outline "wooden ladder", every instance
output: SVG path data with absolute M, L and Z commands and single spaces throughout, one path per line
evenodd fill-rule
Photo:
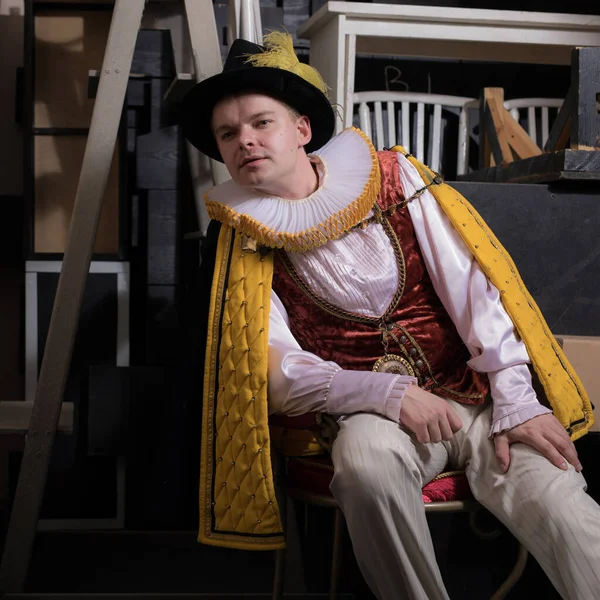
M 57 431 L 86 281 L 120 121 L 125 99 L 134 51 L 146 0 L 115 0 L 111 23 L 76 195 L 69 234 L 60 275 L 24 449 L 24 453 L 0 567 L 0 598 L 23 597 L 22 591 L 28 570 L 42 502 L 52 448 Z M 212 0 L 182 0 L 190 37 L 196 80 L 201 80 L 222 71 L 222 62 Z M 227 178 L 223 165 L 213 163 L 213 180 L 217 183 Z M 190 153 L 192 163 L 199 157 Z

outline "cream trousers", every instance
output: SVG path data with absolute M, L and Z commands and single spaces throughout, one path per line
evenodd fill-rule
M 357 561 L 369 586 L 380 600 L 429 600 L 448 599 L 435 558 L 420 489 L 446 468 L 465 470 L 474 497 L 501 521 L 533 554 L 563 598 L 583 600 L 600 599 L 600 508 L 585 492 L 585 479 L 571 467 L 566 471 L 561 471 L 531 447 L 521 444 L 511 445 L 511 466 L 506 474 L 501 474 L 496 460 L 493 443 L 488 437 L 491 419 L 491 405 L 472 407 L 449 401 L 461 419 L 464 427 L 448 442 L 422 444 L 392 421 L 373 414 L 359 413 L 344 417 L 332 453 L 335 470 L 331 489 L 345 516 Z

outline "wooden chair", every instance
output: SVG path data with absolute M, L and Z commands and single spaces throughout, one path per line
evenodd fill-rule
M 456 166 L 457 176 L 466 173 L 468 167 L 469 147 L 469 110 L 478 109 L 479 101 L 473 98 L 444 95 L 406 92 L 368 91 L 354 93 L 352 111 L 357 105 L 358 109 L 357 121 L 359 128 L 369 136 L 378 150 L 400 144 L 420 161 L 428 164 L 436 172 L 442 172 L 442 152 L 444 124 L 451 115 L 458 120 L 457 162 Z
M 334 470 L 329 454 L 333 440 L 331 432 L 323 437 L 322 415 L 314 412 L 300 417 L 270 416 L 270 425 L 278 428 L 284 432 L 288 431 L 309 430 L 313 432 L 323 447 L 325 453 L 321 456 L 299 457 L 288 458 L 285 465 L 284 486 L 286 495 L 295 500 L 312 505 L 334 508 L 334 529 L 329 594 L 330 600 L 336 600 L 339 596 L 343 537 L 345 522 L 343 514 L 329 489 Z M 441 473 L 422 489 L 422 494 L 426 513 L 448 513 L 469 512 L 471 528 L 483 537 L 495 537 L 497 533 L 483 533 L 476 525 L 475 517 L 477 512 L 484 509 L 473 497 L 464 472 L 458 471 Z M 517 559 L 510 573 L 493 595 L 491 600 L 503 600 L 520 578 L 525 568 L 528 552 L 523 545 L 519 544 Z M 285 550 L 278 550 L 276 554 L 275 573 L 272 599 L 279 600 L 283 598 L 284 575 L 286 554 Z M 281 507 L 286 503 L 282 497 Z

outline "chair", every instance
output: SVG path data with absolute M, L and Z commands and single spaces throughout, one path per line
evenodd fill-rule
M 318 413 L 311 413 L 298 417 L 269 416 L 270 425 L 286 432 L 297 433 L 298 430 L 309 430 L 313 432 L 325 450 L 325 454 L 320 456 L 300 457 L 292 457 L 287 459 L 285 478 L 285 494 L 291 498 L 308 504 L 332 508 L 335 511 L 329 598 L 334 600 L 338 599 L 341 568 L 342 546 L 345 522 L 343 514 L 329 489 L 334 470 L 329 454 L 333 440 L 330 435 L 321 435 L 323 427 L 322 415 Z M 475 524 L 476 511 L 484 510 L 472 496 L 465 474 L 459 471 L 451 471 L 440 474 L 423 488 L 422 495 L 426 513 L 446 513 L 469 512 L 471 528 L 483 537 L 494 537 L 498 534 L 482 533 Z M 493 595 L 491 600 L 503 600 L 521 576 L 525 568 L 528 552 L 523 545 L 519 544 L 518 556 L 511 572 Z M 280 600 L 283 596 L 285 562 L 286 550 L 278 550 L 276 554 L 273 600 Z
M 540 148 L 543 148 L 548 140 L 551 124 L 554 119 L 550 119 L 550 111 L 555 108 L 553 118 L 555 118 L 558 111 L 563 103 L 564 99 L 544 98 L 523 98 L 519 99 L 506 100 L 503 104 L 517 122 L 521 122 L 521 117 L 526 108 L 526 113 L 524 116 L 525 124 L 525 128 L 532 139 Z M 541 127 L 541 136 L 538 135 L 537 120 L 538 113 L 540 115 Z
M 457 176 L 466 173 L 468 167 L 469 139 L 469 110 L 478 108 L 480 102 L 476 99 L 465 97 L 409 92 L 369 91 L 353 93 L 352 111 L 358 105 L 358 125 L 373 142 L 378 150 L 400 144 L 408 151 L 415 155 L 419 161 L 427 163 L 435 172 L 442 172 L 442 158 L 441 154 L 445 125 L 451 115 L 458 117 Z

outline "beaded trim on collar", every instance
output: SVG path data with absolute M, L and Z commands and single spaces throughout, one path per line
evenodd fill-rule
M 209 216 L 233 228 L 264 246 L 302 252 L 316 248 L 340 237 L 363 220 L 376 202 L 380 185 L 380 171 L 376 150 L 363 132 L 355 128 L 348 128 L 333 138 L 322 148 L 313 154 L 323 163 L 325 174 L 318 189 L 305 199 L 291 200 L 265 195 L 239 186 L 232 180 L 208 190 L 204 197 Z

